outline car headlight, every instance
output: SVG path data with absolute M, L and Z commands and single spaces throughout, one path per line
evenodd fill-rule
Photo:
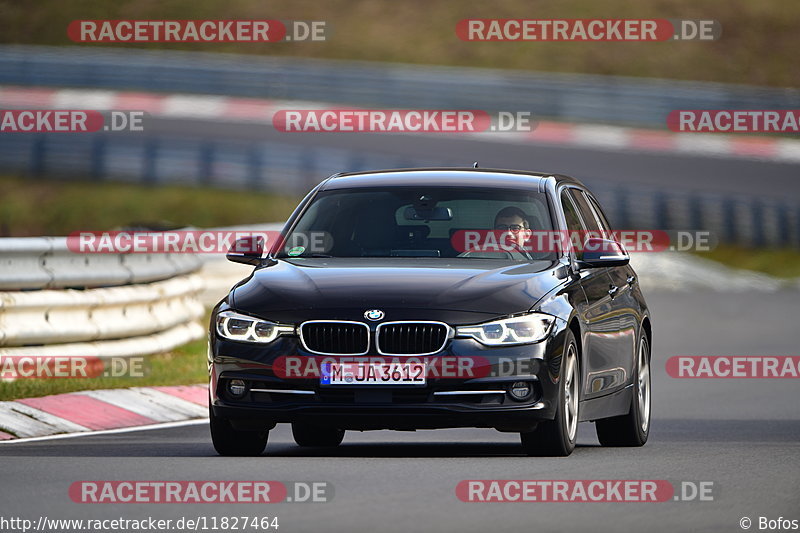
M 546 338 L 555 319 L 553 316 L 539 313 L 532 313 L 493 321 L 475 325 L 457 327 L 457 335 L 471 337 L 488 346 L 502 346 L 534 343 L 539 342 Z
M 295 326 L 283 325 L 237 313 L 233 311 L 221 311 L 216 318 L 216 329 L 219 335 L 227 339 L 239 341 L 262 343 L 269 343 L 273 341 L 280 335 L 295 334 Z

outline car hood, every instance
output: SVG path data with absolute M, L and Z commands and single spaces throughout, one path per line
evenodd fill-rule
M 487 318 L 528 311 L 538 300 L 564 281 L 555 275 L 552 262 L 542 261 L 522 264 L 479 259 L 454 259 L 450 260 L 419 258 L 354 259 L 337 258 L 282 260 L 270 266 L 258 268 L 235 288 L 229 303 L 237 310 L 267 319 L 292 322 L 316 319 L 363 320 L 364 311 L 378 308 L 386 313 L 385 320 L 443 320 L 453 323 L 468 323 Z

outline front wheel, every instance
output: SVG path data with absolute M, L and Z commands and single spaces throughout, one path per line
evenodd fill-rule
M 521 433 L 521 439 L 524 450 L 530 456 L 569 456 L 575 448 L 579 415 L 579 398 L 581 378 L 579 354 L 578 348 L 572 331 L 568 330 L 566 337 L 564 355 L 558 389 L 556 414 L 554 420 L 540 423 L 535 431 Z
M 255 431 L 235 430 L 227 419 L 215 416 L 211 407 L 209 407 L 209 417 L 212 440 L 215 449 L 220 455 L 227 456 L 258 456 L 263 452 L 266 446 L 268 439 L 269 430 Z
M 646 334 L 642 333 L 637 346 L 636 369 L 636 379 L 634 385 L 634 392 L 630 409 L 627 414 L 610 418 L 596 420 L 596 431 L 599 442 L 604 446 L 615 447 L 638 447 L 644 445 L 648 438 L 650 426 L 651 402 L 650 355 L 649 343 Z

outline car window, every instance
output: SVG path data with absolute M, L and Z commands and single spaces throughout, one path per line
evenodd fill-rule
M 594 211 L 601 225 L 606 232 L 611 232 L 611 226 L 604 212 L 595 198 L 591 194 L 586 194 L 590 204 L 594 209 Z
M 567 229 L 571 232 L 581 232 L 585 230 L 585 228 L 579 217 L 577 210 L 573 201 L 568 193 L 568 188 L 561 192 L 561 201 L 567 225 Z
M 595 216 L 593 211 L 583 193 L 577 189 L 569 188 L 567 190 L 575 202 L 586 229 L 593 232 L 600 232 L 601 228 L 600 224 Z

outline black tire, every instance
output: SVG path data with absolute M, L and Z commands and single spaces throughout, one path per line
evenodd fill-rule
M 296 444 L 302 447 L 336 447 L 341 443 L 344 437 L 345 430 L 329 427 L 320 426 L 304 423 L 298 423 L 292 423 L 292 433 Z
M 228 420 L 214 415 L 213 409 L 209 408 L 210 430 L 214 447 L 218 454 L 224 456 L 256 456 L 261 455 L 267 445 L 269 430 L 257 431 L 247 431 L 237 430 L 233 428 Z
M 636 447 L 643 446 L 647 441 L 649 435 L 651 402 L 650 377 L 650 353 L 649 342 L 646 334 L 642 331 L 637 346 L 635 373 L 636 377 L 633 387 L 633 394 L 630 409 L 627 414 L 615 417 L 597 420 L 595 424 L 597 436 L 601 445 L 609 447 Z
M 581 389 L 580 354 L 572 331 L 568 329 L 565 342 L 564 355 L 562 360 L 558 386 L 558 396 L 556 414 L 554 420 L 541 422 L 535 431 L 520 433 L 523 448 L 529 456 L 545 456 L 560 457 L 569 456 L 575 448 L 577 435 L 577 426 L 579 418 L 580 393 Z M 571 409 L 567 404 L 569 399 Z

